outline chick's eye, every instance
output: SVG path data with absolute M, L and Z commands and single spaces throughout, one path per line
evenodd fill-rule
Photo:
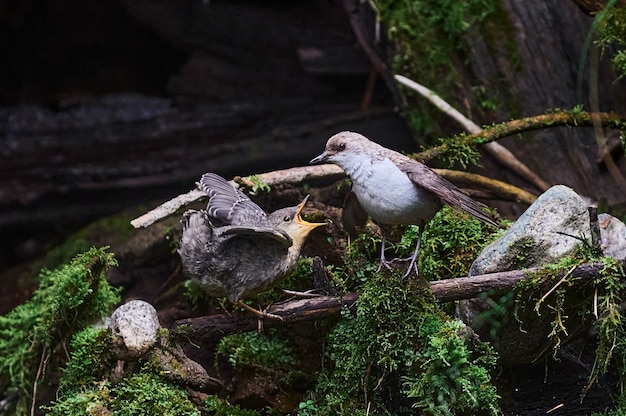
M 286 222 L 289 222 L 291 219 L 291 217 L 287 215 L 282 219 Z
M 341 143 L 340 143 L 338 147 L 339 147 L 340 150 L 344 150 L 346 148 L 346 144 L 343 142 Z

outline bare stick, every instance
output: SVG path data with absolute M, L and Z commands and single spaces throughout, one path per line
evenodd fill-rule
M 180 208 L 196 201 L 203 197 L 206 197 L 206 194 L 198 189 L 195 189 L 185 194 L 180 195 L 160 205 L 154 209 L 139 217 L 131 221 L 131 225 L 136 228 L 143 228 L 148 226 L 163 218 L 167 217 L 175 212 Z

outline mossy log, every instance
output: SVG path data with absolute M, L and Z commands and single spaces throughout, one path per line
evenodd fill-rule
M 283 320 L 271 319 L 259 320 L 256 316 L 246 312 L 205 316 L 183 319 L 174 322 L 173 329 L 186 337 L 195 341 L 209 340 L 235 333 L 245 332 L 267 327 L 324 319 L 337 316 L 343 308 L 350 308 L 360 296 L 356 293 L 350 293 L 341 297 L 333 296 L 321 296 L 313 298 L 295 300 L 271 306 L 271 314 L 280 316 Z M 525 270 L 516 270 L 436 281 L 428 283 L 436 299 L 442 302 L 473 298 L 485 292 L 500 293 L 513 290 L 518 282 L 526 278 L 529 274 L 539 272 L 539 267 Z M 584 264 L 580 265 L 569 274 L 568 279 L 577 280 L 582 284 L 590 281 L 599 276 L 605 267 L 603 263 Z M 562 270 L 555 277 L 555 281 L 565 276 L 568 271 Z

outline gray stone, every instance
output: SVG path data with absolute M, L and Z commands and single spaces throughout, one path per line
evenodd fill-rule
M 562 257 L 574 253 L 582 239 L 590 240 L 591 231 L 587 205 L 581 197 L 568 187 L 560 185 L 550 188 L 537 199 L 515 223 L 497 240 L 484 249 L 470 268 L 470 276 L 503 271 L 536 267 L 558 262 Z M 526 312 L 517 317 L 523 322 L 519 323 L 513 315 L 513 305 L 504 313 L 496 314 L 492 307 L 493 302 L 501 303 L 498 297 L 490 301 L 486 299 L 473 299 L 460 301 L 457 308 L 457 316 L 475 330 L 483 340 L 490 340 L 496 347 L 502 364 L 518 364 L 531 362 L 550 349 L 548 335 L 551 331 L 550 322 L 552 318 L 549 314 L 545 313 L 540 316 L 533 311 L 534 305 L 526 305 Z M 496 338 L 491 337 L 497 328 Z
M 139 300 L 132 300 L 121 306 L 116 309 L 111 316 L 109 324 L 109 328 L 114 338 L 114 343 L 119 349 L 119 356 L 129 358 L 137 358 L 142 356 L 152 348 L 157 341 L 157 332 L 160 327 L 160 325 L 155 308 L 147 302 Z
M 626 258 L 626 225 L 621 221 L 609 214 L 603 213 L 598 215 L 598 219 L 600 228 L 601 239 L 604 255 L 613 257 L 619 261 L 624 261 Z
M 580 238 L 590 239 L 590 225 L 586 202 L 570 188 L 562 185 L 558 185 L 550 188 L 537 199 L 501 237 L 483 250 L 471 266 L 469 276 L 532 267 L 537 267 L 556 262 L 565 255 L 572 253 L 581 242 Z

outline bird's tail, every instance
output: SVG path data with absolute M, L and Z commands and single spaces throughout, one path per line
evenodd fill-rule
M 459 208 L 485 223 L 495 227 L 500 227 L 496 220 L 486 213 L 485 210 L 487 206 L 474 200 L 462 191 L 458 190 L 450 200 L 445 201 L 451 205 Z

